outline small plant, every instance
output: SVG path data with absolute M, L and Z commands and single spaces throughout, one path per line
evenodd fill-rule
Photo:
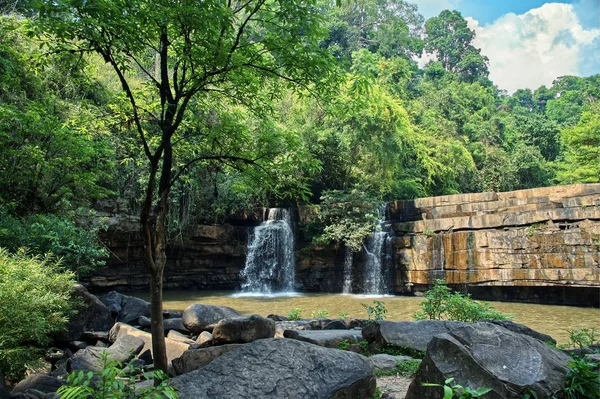
M 444 385 L 431 383 L 423 383 L 422 386 L 435 387 L 442 387 L 444 391 L 443 399 L 462 399 L 479 398 L 491 391 L 491 388 L 476 388 L 464 387 L 457 384 L 451 385 L 455 378 L 450 378 L 445 380 Z
M 325 309 L 318 309 L 311 312 L 311 317 L 317 319 L 326 318 L 329 316 L 329 312 Z
M 340 317 L 344 319 L 348 317 L 349 315 L 349 313 L 345 311 L 341 311 L 339 314 Z
M 384 302 L 377 300 L 373 300 L 373 307 L 366 304 L 360 304 L 367 310 L 368 320 L 372 320 L 379 321 L 383 321 L 387 312 Z
M 571 330 L 568 330 L 569 336 L 569 343 L 565 346 L 561 347 L 565 349 L 571 348 L 578 349 L 582 349 L 587 348 L 599 342 L 600 338 L 600 334 L 596 328 L 583 328 Z
M 67 378 L 67 384 L 59 388 L 57 393 L 61 399 L 153 399 L 158 398 L 177 399 L 177 394 L 174 387 L 168 385 L 166 381 L 168 377 L 165 373 L 159 370 L 149 373 L 140 373 L 140 369 L 130 363 L 125 368 L 119 361 L 109 360 L 105 351 L 101 356 L 102 366 L 102 371 L 98 373 L 79 371 L 71 373 Z M 162 381 L 159 385 L 138 389 L 135 384 L 138 381 L 136 377 L 146 380 Z
M 425 357 L 426 352 L 411 348 L 394 345 L 385 345 L 387 346 L 380 347 L 377 352 L 387 354 L 394 356 L 409 356 L 416 359 L 421 359 Z
M 337 345 L 338 349 L 343 350 L 347 350 L 350 345 L 351 344 L 349 340 L 345 339 L 343 340 Z
M 417 359 L 412 359 L 414 360 L 409 360 L 397 363 L 396 368 L 389 370 L 379 370 L 375 372 L 378 377 L 383 376 L 391 376 L 400 375 L 404 376 L 408 378 L 413 378 L 416 373 L 421 361 Z
M 303 310 L 300 308 L 295 307 L 288 311 L 287 316 L 288 319 L 293 321 L 302 319 L 301 318 L 301 317 Z
M 359 342 L 359 345 L 361 349 L 361 353 L 365 356 L 371 356 L 371 353 L 369 349 L 369 345 L 368 341 L 364 340 L 363 340 Z
M 428 229 L 424 229 L 423 232 L 424 235 L 429 236 L 434 236 L 437 234 L 433 231 Z
M 587 361 L 583 359 L 575 359 L 568 363 L 569 370 L 566 375 L 564 391 L 566 399 L 598 398 L 600 391 L 600 373 L 597 372 L 599 364 L 595 362 Z
M 373 399 L 381 399 L 383 395 L 381 388 L 377 387 L 376 390 L 375 395 L 374 393 Z

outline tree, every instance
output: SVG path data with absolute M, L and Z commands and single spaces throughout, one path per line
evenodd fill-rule
M 212 160 L 246 164 L 255 161 L 227 153 L 208 155 L 187 149 L 185 159 L 177 158 L 177 148 L 191 136 L 198 138 L 206 137 L 198 129 L 197 119 L 210 118 L 209 108 L 215 109 L 224 99 L 266 110 L 263 104 L 282 82 L 289 86 L 306 88 L 330 76 L 329 59 L 317 46 L 323 35 L 322 20 L 314 1 L 266 0 L 250 0 L 243 2 L 215 0 L 134 0 L 123 2 L 108 0 L 49 0 L 41 2 L 38 27 L 56 51 L 99 54 L 116 74 L 128 103 L 124 114 L 137 133 L 139 146 L 148 160 L 147 182 L 140 218 L 140 227 L 144 244 L 144 259 L 151 277 L 151 307 L 154 362 L 157 368 L 167 371 L 162 310 L 162 283 L 166 257 L 166 227 L 169 197 L 173 183 L 196 162 Z
M 563 158 L 558 164 L 557 180 L 562 184 L 583 183 L 595 183 L 600 182 L 600 102 L 596 102 L 589 105 L 586 110 L 582 113 L 580 121 L 575 126 L 563 129 L 560 133 L 564 149 L 563 154 Z
M 443 10 L 437 17 L 433 17 L 425 22 L 426 35 L 424 45 L 424 49 L 427 53 L 435 55 L 447 71 L 458 73 L 463 81 L 472 82 L 488 76 L 488 57 L 481 55 L 480 51 L 471 44 L 476 34 L 468 27 L 467 22 L 458 11 Z

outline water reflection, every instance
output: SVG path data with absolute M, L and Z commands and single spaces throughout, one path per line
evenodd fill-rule
M 383 300 L 388 311 L 387 320 L 412 320 L 414 312 L 420 309 L 419 304 L 422 299 L 415 297 L 364 295 L 296 293 L 281 293 L 285 295 L 261 296 L 219 291 L 164 291 L 164 308 L 182 310 L 190 304 L 199 303 L 229 306 L 245 314 L 259 314 L 265 316 L 269 314 L 285 315 L 291 308 L 302 308 L 304 317 L 310 317 L 311 312 L 321 309 L 327 309 L 330 318 L 337 318 L 341 312 L 347 313 L 350 318 L 355 317 L 366 318 L 366 312 L 363 304 L 371 305 L 373 300 Z M 510 313 L 515 316 L 513 320 L 541 332 L 551 335 L 560 343 L 567 343 L 569 338 L 568 331 L 577 328 L 600 328 L 600 309 L 563 306 L 500 302 L 491 302 L 492 306 L 501 312 Z M 149 293 L 139 292 L 133 294 L 149 301 Z

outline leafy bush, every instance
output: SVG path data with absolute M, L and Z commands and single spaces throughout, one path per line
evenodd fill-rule
M 594 362 L 587 361 L 583 359 L 575 359 L 568 363 L 569 370 L 566 376 L 565 382 L 565 386 L 563 390 L 567 399 L 599 398 L 600 390 L 600 373 L 598 373 L 599 364 Z
M 300 308 L 299 308 L 295 307 L 297 308 L 292 308 L 287 314 L 288 319 L 293 321 L 301 319 L 302 311 L 304 311 Z
M 71 312 L 70 294 L 73 286 L 73 274 L 60 268 L 59 264 L 48 257 L 31 257 L 22 250 L 12 255 L 0 247 L 0 309 L 0 374 L 4 374 L 7 379 L 14 380 L 21 378 L 28 367 L 32 367 L 40 360 L 42 348 L 51 342 L 50 335 L 63 329 Z
M 372 316 L 374 321 L 381 321 L 385 319 L 387 311 L 384 302 L 377 300 L 373 300 L 373 307 L 366 304 L 360 304 L 367 310 L 368 320 L 370 320 Z
M 78 226 L 68 218 L 55 215 L 46 215 L 38 214 L 20 218 L 0 213 L 0 246 L 14 252 L 23 247 L 27 248 L 33 255 L 42 255 L 51 254 L 61 259 L 63 265 L 74 272 L 79 276 L 103 265 L 108 256 L 108 252 L 100 243 L 98 239 L 99 225 L 91 225 L 86 228 Z
M 600 335 L 595 327 L 593 328 L 583 328 L 571 330 L 568 330 L 569 334 L 569 343 L 566 345 L 561 345 L 560 348 L 563 349 L 582 349 L 587 348 L 595 344 L 600 344 Z
M 497 311 L 487 302 L 480 302 L 473 300 L 470 296 L 466 296 L 458 292 L 452 292 L 443 280 L 436 280 L 434 286 L 424 294 L 425 300 L 420 303 L 422 310 L 415 312 L 414 317 L 417 321 L 426 319 L 435 320 L 440 320 L 444 319 L 468 322 L 474 322 L 479 320 L 492 319 L 506 320 L 512 318 L 512 315 L 508 315 Z
M 161 398 L 174 399 L 178 397 L 174 387 L 167 385 L 166 381 L 168 377 L 164 372 L 157 370 L 151 373 L 140 373 L 141 370 L 130 363 L 124 368 L 122 364 L 114 360 L 109 360 L 104 352 L 102 356 L 103 369 L 99 373 L 79 371 L 71 373 L 67 379 L 68 385 L 61 386 L 57 392 L 62 399 L 156 399 Z M 137 380 L 136 375 L 142 379 L 162 381 L 159 385 L 146 387 L 138 389 L 135 384 Z

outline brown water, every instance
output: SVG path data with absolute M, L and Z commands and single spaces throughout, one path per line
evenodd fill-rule
M 257 314 L 265 316 L 271 314 L 286 315 L 291 308 L 299 308 L 303 310 L 302 317 L 311 317 L 311 312 L 321 309 L 327 310 L 330 318 L 338 318 L 341 312 L 347 312 L 350 318 L 366 318 L 367 314 L 362 304 L 372 304 L 374 299 L 383 301 L 388 311 L 386 320 L 412 320 L 413 313 L 420 309 L 419 304 L 422 299 L 417 297 L 390 296 L 382 297 L 335 294 L 301 294 L 297 296 L 267 297 L 237 297 L 230 292 L 216 291 L 164 291 L 164 309 L 184 310 L 189 304 L 198 303 L 229 306 L 244 314 Z M 501 302 L 489 302 L 497 310 L 514 315 L 513 321 L 554 337 L 561 345 L 569 342 L 568 330 L 579 328 L 596 328 L 600 330 L 600 309 L 564 306 Z M 149 300 L 149 294 L 139 292 L 136 296 Z

